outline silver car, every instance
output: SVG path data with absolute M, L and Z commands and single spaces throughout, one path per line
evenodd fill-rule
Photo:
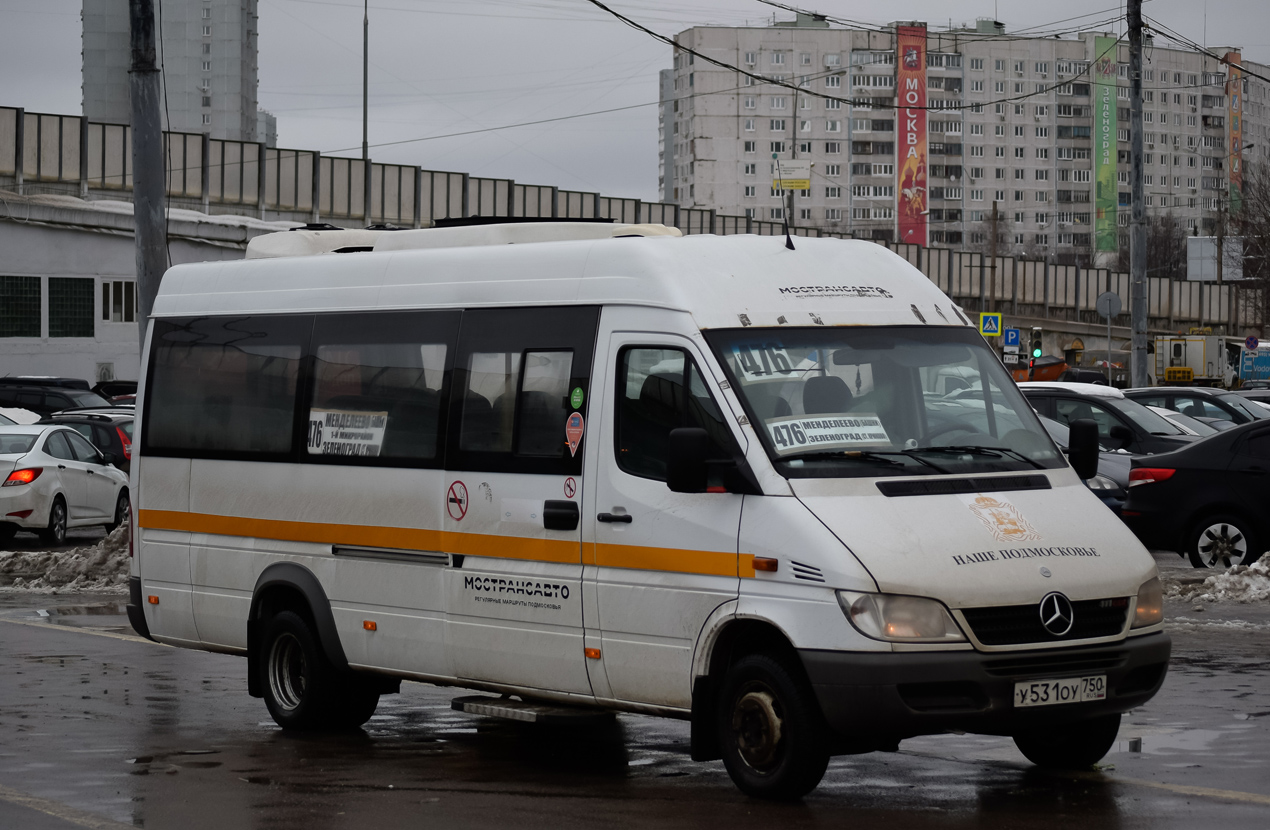
M 114 458 L 100 451 L 75 430 L 59 425 L 3 425 L 0 431 L 0 543 L 9 541 L 19 529 L 37 531 L 46 545 L 64 544 L 67 528 L 101 525 L 111 532 L 127 518 L 129 509 L 128 477 L 112 464 Z

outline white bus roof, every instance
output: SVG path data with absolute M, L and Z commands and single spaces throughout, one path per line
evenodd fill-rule
M 615 225 L 591 225 L 605 230 L 607 238 L 508 245 L 476 243 L 477 247 L 434 247 L 423 249 L 403 245 L 414 232 L 386 232 L 381 238 L 412 249 L 178 265 L 165 274 L 153 312 L 156 317 L 522 305 L 627 304 L 674 309 L 690 313 L 700 328 L 794 325 L 899 325 L 972 326 L 968 318 L 918 270 L 885 247 L 868 241 L 797 238 L 789 251 L 782 236 L 720 236 L 611 238 Z M 508 225 L 523 234 L 535 225 Z M 448 231 L 484 230 L 497 226 L 443 230 Z

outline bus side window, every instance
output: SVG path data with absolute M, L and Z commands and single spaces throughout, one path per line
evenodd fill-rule
M 312 381 L 305 418 L 308 424 L 305 456 L 311 461 L 431 467 L 439 464 L 450 372 L 459 314 L 451 311 L 413 311 L 318 316 L 314 328 Z

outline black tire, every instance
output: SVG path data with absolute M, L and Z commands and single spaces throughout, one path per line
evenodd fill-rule
M 54 497 L 50 510 L 50 516 L 48 526 L 38 532 L 42 543 L 47 546 L 60 546 L 65 544 L 67 527 L 67 510 L 65 502 L 61 495 Z
M 1187 540 L 1187 555 L 1195 568 L 1229 568 L 1236 565 L 1251 565 L 1259 559 L 1264 551 L 1258 536 L 1246 520 L 1229 514 L 1214 514 L 1197 521 Z
M 752 654 L 741 658 L 729 668 L 724 678 L 718 704 L 716 727 L 724 764 L 735 785 L 748 796 L 774 800 L 796 800 L 813 790 L 823 777 L 829 758 L 826 727 L 813 693 L 799 668 L 789 661 L 764 654 Z
M 1046 728 L 1015 735 L 1013 739 L 1017 747 L 1027 759 L 1038 766 L 1051 769 L 1076 770 L 1087 769 L 1102 759 L 1114 744 L 1118 733 L 1121 718 L 1121 714 L 1111 714 L 1081 722 L 1059 724 Z
M 275 722 L 284 729 L 303 731 L 349 729 L 359 727 L 373 716 L 380 694 L 363 681 L 350 674 L 339 672 L 329 663 L 309 622 L 293 611 L 281 611 L 265 622 L 257 667 L 267 707 Z
M 113 520 L 104 526 L 107 533 L 111 533 L 121 526 L 128 517 L 130 505 L 129 496 L 126 489 L 121 489 L 116 504 Z

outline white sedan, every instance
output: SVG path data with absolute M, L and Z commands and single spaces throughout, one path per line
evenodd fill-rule
M 46 545 L 64 544 L 67 527 L 102 525 L 110 532 L 123 523 L 129 512 L 128 476 L 112 465 L 114 458 L 100 451 L 75 430 L 57 425 L 0 425 L 0 542 L 7 542 L 19 529 L 36 530 Z

